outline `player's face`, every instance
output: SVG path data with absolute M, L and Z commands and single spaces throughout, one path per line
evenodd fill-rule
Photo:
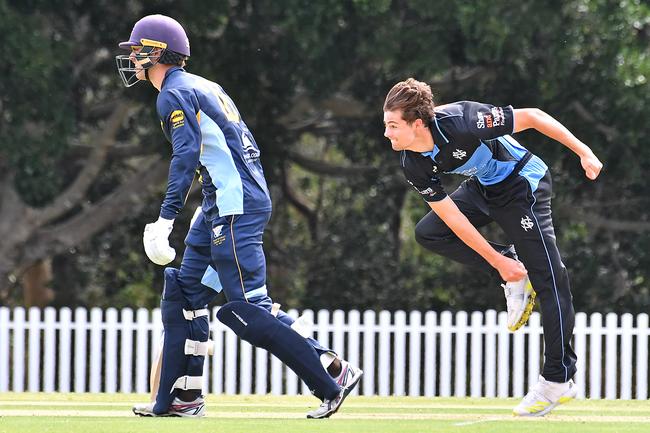
M 136 72 L 136 76 L 138 80 L 146 80 L 146 76 L 145 71 L 143 66 L 142 68 L 142 62 L 136 55 L 144 48 L 141 46 L 134 46 L 129 57 L 131 61 L 135 64 Z
M 384 112 L 384 121 L 385 129 L 384 136 L 390 140 L 393 150 L 398 151 L 407 149 L 414 144 L 416 136 L 416 121 L 409 125 L 402 117 L 402 110 L 396 110 L 394 111 L 388 111 Z

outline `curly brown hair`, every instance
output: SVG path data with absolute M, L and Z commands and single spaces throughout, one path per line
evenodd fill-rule
M 395 84 L 388 93 L 383 106 L 383 112 L 401 110 L 403 119 L 409 124 L 413 123 L 417 119 L 422 119 L 426 126 L 434 114 L 434 103 L 430 86 L 413 78 L 408 79 Z

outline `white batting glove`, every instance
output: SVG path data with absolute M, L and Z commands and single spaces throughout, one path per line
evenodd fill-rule
M 170 220 L 159 217 L 158 221 L 146 225 L 143 234 L 143 243 L 146 254 L 149 259 L 156 264 L 161 265 L 165 265 L 174 260 L 176 253 L 174 249 L 169 244 L 168 238 L 173 228 L 174 220 Z

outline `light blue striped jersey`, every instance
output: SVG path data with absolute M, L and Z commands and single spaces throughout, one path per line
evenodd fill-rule
M 439 179 L 440 173 L 450 173 L 476 177 L 481 184 L 487 186 L 495 185 L 504 180 L 519 166 L 519 174 L 527 178 L 534 192 L 548 168 L 540 158 L 532 155 L 510 135 L 514 130 L 514 112 L 511 106 L 501 107 L 470 101 L 461 101 L 446 105 L 437 111 L 429 124 L 434 143 L 433 151 L 421 153 L 409 151 L 402 151 L 400 161 L 407 180 L 422 196 L 425 201 L 432 202 L 444 199 L 447 195 Z
M 172 152 L 166 196 L 161 207 L 160 217 L 174 219 L 182 208 L 196 172 L 198 172 L 203 194 L 203 212 L 208 222 L 218 217 L 249 213 L 271 212 L 271 200 L 260 160 L 260 149 L 232 100 L 218 84 L 190 73 L 179 67 L 172 67 L 166 74 L 157 102 L 157 110 L 165 136 L 172 143 Z

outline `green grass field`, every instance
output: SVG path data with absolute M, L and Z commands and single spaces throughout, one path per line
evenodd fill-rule
M 616 433 L 650 432 L 650 401 L 575 401 L 558 408 L 544 418 L 516 418 L 511 415 L 511 409 L 518 401 L 514 399 L 425 398 L 391 397 L 349 397 L 337 414 L 327 420 L 308 420 L 304 418 L 306 412 L 316 406 L 318 402 L 314 397 L 240 396 L 209 396 L 208 401 L 208 415 L 202 419 L 160 418 L 140 418 L 133 415 L 130 409 L 133 403 L 146 401 L 147 396 L 132 394 L 84 394 L 0 393 L 0 433 L 107 433 L 122 432 L 145 433 L 229 433 L 244 432 L 267 433 L 318 432 L 329 433 L 362 432 L 380 433 L 389 432 L 409 433 L 414 432 L 492 432 L 497 433 L 572 432 L 599 432 Z

